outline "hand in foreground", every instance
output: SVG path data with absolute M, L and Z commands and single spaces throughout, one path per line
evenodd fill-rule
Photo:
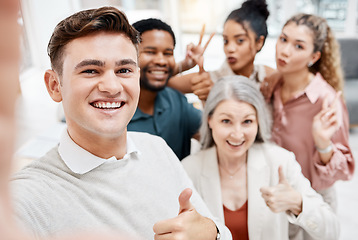
M 198 96 L 199 99 L 205 102 L 211 89 L 214 83 L 211 79 L 210 74 L 206 72 L 203 66 L 203 64 L 204 60 L 202 56 L 199 60 L 198 64 L 199 68 L 199 73 L 191 78 L 191 88 L 193 93 Z
M 280 82 L 282 80 L 281 76 L 282 77 L 281 73 L 277 71 L 275 71 L 269 75 L 265 77 L 264 81 L 261 83 L 260 88 L 261 91 L 266 101 L 269 102 L 276 87 Z
M 0 239 L 11 240 L 35 240 L 27 234 L 21 231 L 16 224 L 13 215 L 9 193 L 9 177 L 11 170 L 11 161 L 13 153 L 15 133 L 15 105 L 19 90 L 20 43 L 20 27 L 18 24 L 18 12 L 20 8 L 20 2 L 17 0 L 0 0 L 0 33 L 1 37 L 0 42 Z M 133 239 L 116 234 L 101 233 L 91 234 L 87 233 L 85 234 L 65 237 L 51 238 L 53 240 L 100 240 L 105 239 L 110 240 Z M 48 238 L 42 240 L 48 240 Z
M 18 237 L 19 234 L 12 218 L 12 213 L 8 185 L 15 139 L 15 106 L 19 85 L 20 47 L 20 27 L 17 21 L 19 8 L 19 1 L 15 0 L 0 0 L 0 87 L 0 239 L 27 239 Z
M 206 100 L 211 89 L 214 83 L 212 81 L 208 72 L 204 72 L 196 75 L 191 79 L 192 87 L 192 92 L 196 95 L 197 95 L 200 100 L 205 101 L 207 101 Z
M 265 201 L 267 206 L 272 210 L 270 211 L 277 213 L 285 211 L 290 211 L 297 216 L 301 213 L 302 209 L 302 198 L 301 194 L 291 187 L 284 175 L 282 169 L 282 165 L 278 169 L 279 178 L 279 182 L 276 186 L 268 187 L 262 187 L 260 190 Z
M 190 198 L 192 194 L 192 190 L 188 188 L 183 190 L 179 197 L 180 210 L 178 216 L 171 219 L 164 220 L 156 223 L 153 228 L 155 234 L 154 239 L 157 240 L 165 239 L 166 240 L 178 239 L 185 240 L 190 240 L 194 239 L 199 240 L 215 239 L 217 232 L 215 223 L 210 219 L 202 216 L 195 210 L 194 206 L 190 203 Z
M 322 104 L 322 110 L 313 118 L 312 131 L 313 137 L 317 148 L 323 149 L 327 148 L 331 143 L 331 139 L 336 131 L 339 129 L 340 125 L 338 114 L 339 99 L 341 95 L 341 90 L 336 94 L 335 98 L 331 104 L 329 104 L 328 96 L 325 97 Z

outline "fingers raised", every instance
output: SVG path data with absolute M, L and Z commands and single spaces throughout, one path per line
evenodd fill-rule
M 279 183 L 286 183 L 287 181 L 282 169 L 282 168 L 281 164 L 278 169 L 279 181 Z
M 205 29 L 206 25 L 204 24 L 203 24 L 200 34 L 198 45 L 201 45 L 202 41 L 205 31 Z
M 199 39 L 198 46 L 200 46 L 202 42 L 205 32 L 205 28 L 206 26 L 207 25 L 203 24 L 200 34 Z M 214 32 L 212 33 L 211 33 L 208 40 L 204 46 L 203 49 L 203 53 L 204 53 L 210 42 L 214 36 L 215 34 L 215 32 Z
M 210 35 L 208 40 L 205 45 L 203 49 L 203 52 L 205 52 L 205 51 L 213 37 L 214 37 L 215 33 L 214 31 L 213 33 L 210 34 L 212 35 Z
M 189 211 L 194 208 L 190 201 L 190 199 L 192 195 L 192 190 L 189 188 L 187 188 L 183 190 L 179 196 L 178 200 L 179 200 L 180 209 L 179 210 L 179 214 L 180 214 L 186 211 Z
M 337 105 L 339 101 L 339 99 L 341 96 L 342 95 L 342 91 L 338 91 L 332 104 L 331 103 L 331 107 L 333 105 Z
M 328 95 L 326 95 L 323 100 L 322 105 L 322 109 L 326 109 L 330 106 L 329 105 Z
M 203 56 L 202 56 L 198 59 L 197 64 L 199 68 L 199 73 L 201 73 L 205 72 L 204 68 L 203 64 L 204 66 L 204 60 Z

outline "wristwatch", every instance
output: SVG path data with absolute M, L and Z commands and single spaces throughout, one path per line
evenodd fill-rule
M 221 239 L 221 235 L 219 230 L 217 226 L 216 227 L 217 231 L 216 240 L 220 240 Z

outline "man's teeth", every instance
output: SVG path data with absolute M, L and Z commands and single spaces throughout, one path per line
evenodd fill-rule
M 165 74 L 165 71 L 151 71 L 152 74 L 161 75 Z
M 112 109 L 121 107 L 121 103 L 119 102 L 105 102 L 107 103 L 103 102 L 98 102 L 100 103 L 95 103 L 93 104 L 94 106 L 95 107 L 103 109 Z

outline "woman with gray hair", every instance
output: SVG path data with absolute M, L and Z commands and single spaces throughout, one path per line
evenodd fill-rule
M 328 204 L 323 201 L 320 195 L 311 188 L 310 183 L 302 174 L 294 154 L 270 142 L 271 119 L 264 100 L 256 84 L 242 76 L 231 76 L 219 80 L 211 90 L 206 102 L 203 114 L 201 130 L 201 138 L 202 150 L 185 158 L 182 162 L 197 189 L 213 214 L 224 222 L 231 231 L 234 239 L 248 239 L 252 240 L 261 239 L 289 239 L 288 227 L 290 222 L 303 228 L 314 238 L 321 239 L 338 239 L 339 231 L 338 219 Z

